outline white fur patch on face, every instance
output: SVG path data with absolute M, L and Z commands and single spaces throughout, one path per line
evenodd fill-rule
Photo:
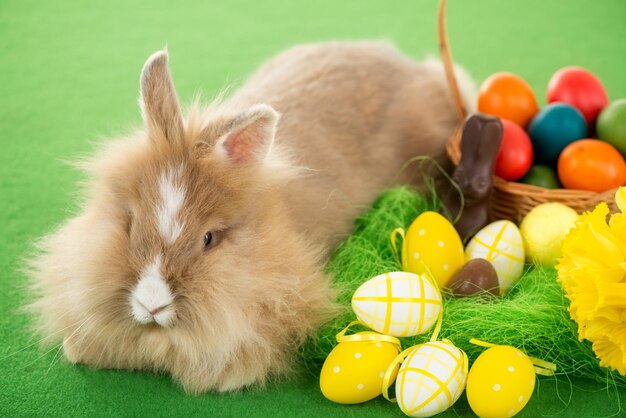
M 181 233 L 184 225 L 179 218 L 179 213 L 184 203 L 186 192 L 185 188 L 180 184 L 183 167 L 179 166 L 175 169 L 170 169 L 160 175 L 159 182 L 159 188 L 161 199 L 160 203 L 156 210 L 157 222 L 161 234 L 166 243 L 170 244 L 174 243 Z
M 161 257 L 157 256 L 153 262 L 143 270 L 140 276 L 139 282 L 131 294 L 130 301 L 133 318 L 138 322 L 144 324 L 155 322 L 160 325 L 165 327 L 169 325 L 174 315 L 174 311 L 171 305 L 173 301 L 173 296 L 169 287 L 163 278 L 161 272 Z

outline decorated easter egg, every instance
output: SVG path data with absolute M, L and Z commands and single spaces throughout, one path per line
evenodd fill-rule
M 575 141 L 587 137 L 587 126 L 584 117 L 577 109 L 570 105 L 563 103 L 553 103 L 543 108 L 533 119 L 528 128 L 528 132 L 530 136 L 534 150 L 535 162 L 539 163 L 550 164 L 556 162 L 561 152 L 566 146 Z
M 362 284 L 355 292 L 352 298 L 352 308 L 359 320 L 370 328 L 383 334 L 399 337 L 406 337 L 427 333 L 437 320 L 442 308 L 441 294 L 424 274 L 420 275 L 408 272 L 390 272 L 375 277 Z
M 557 261 L 562 255 L 562 241 L 572 227 L 574 227 L 578 216 L 577 212 L 573 209 L 563 204 L 555 202 L 550 202 L 537 205 L 525 216 L 520 225 L 520 231 L 524 242 L 525 248 L 526 260 L 530 262 L 534 262 L 546 267 L 550 267 L 556 265 Z
M 465 353 L 448 341 L 437 341 L 422 344 L 414 347 L 400 367 L 395 387 L 398 404 L 404 413 L 412 417 L 429 417 L 444 411 L 454 404 L 464 390 L 467 379 L 467 357 Z
M 521 411 L 530 399 L 535 385 L 535 374 L 534 367 L 530 359 L 522 351 L 510 346 L 496 346 L 486 350 L 476 359 L 471 368 L 468 376 L 466 392 L 469 404 L 473 411 L 481 418 L 494 417 L 512 417 Z
M 343 341 L 333 348 L 325 361 L 320 374 L 320 388 L 324 396 L 331 401 L 344 404 L 352 404 L 364 402 L 379 396 L 382 392 L 383 380 L 386 371 L 399 352 L 399 347 L 395 344 L 385 341 Z M 353 335 L 357 335 L 377 334 L 372 332 L 362 332 Z
M 478 258 L 470 260 L 463 266 L 457 272 L 452 278 L 448 286 L 455 296 L 468 296 L 480 293 L 484 295 L 488 295 L 499 296 L 500 293 L 498 277 L 495 269 L 491 263 L 483 259 Z
M 566 147 L 561 154 L 558 161 L 558 172 L 561 182 L 565 188 L 601 192 L 621 186 L 626 183 L 626 163 L 620 153 L 611 145 L 603 141 L 592 139 L 585 139 L 574 142 Z
M 522 275 L 525 258 L 524 246 L 520 232 L 516 225 L 512 222 L 507 220 L 500 220 L 487 225 L 482 229 L 471 239 L 466 248 L 466 259 L 471 259 L 482 258 L 490 262 L 494 267 L 498 276 L 501 295 L 504 295 Z
M 428 270 L 437 281 L 440 287 L 444 287 L 452 276 L 464 263 L 463 246 L 461 239 L 457 231 L 447 219 L 439 213 L 427 210 L 417 217 L 408 229 L 403 243 L 402 260 L 403 270 L 419 274 L 424 273 Z
M 503 129 L 503 133 L 501 146 L 495 162 L 495 174 L 504 179 L 510 181 L 516 181 L 525 175 L 528 171 L 532 164 L 533 158 L 533 149 L 530 139 L 524 130 L 517 124 L 506 119 L 501 118 Z
M 561 187 L 556 171 L 549 166 L 537 164 L 532 166 L 531 167 L 528 172 L 519 182 L 532 185 L 549 189 L 557 189 Z
M 588 126 L 592 128 L 598 114 L 608 103 L 608 96 L 602 82 L 592 73 L 584 68 L 576 67 L 568 67 L 558 70 L 551 78 L 547 90 L 547 103 L 560 102 L 567 103 L 578 109 L 584 117 Z
M 626 99 L 620 99 L 612 102 L 601 112 L 597 120 L 596 129 L 599 138 L 609 143 L 619 150 L 622 155 L 626 155 Z
M 479 90 L 478 103 L 478 111 L 484 113 L 504 118 L 516 123 L 522 127 L 526 127 L 532 118 L 538 110 L 538 107 L 535 95 L 532 89 L 526 81 L 513 73 L 501 72 L 492 75 L 483 82 Z

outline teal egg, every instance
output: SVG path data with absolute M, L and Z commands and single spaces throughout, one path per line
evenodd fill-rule
M 557 189 L 561 187 L 557 174 L 555 170 L 548 166 L 542 165 L 533 165 L 528 172 L 519 182 L 549 189 Z
M 535 162 L 542 164 L 555 164 L 561 152 L 568 145 L 577 140 L 586 138 L 588 133 L 586 121 L 580 111 L 568 104 L 562 103 L 553 103 L 548 105 L 539 111 L 532 120 L 528 128 L 528 132 L 532 142 L 534 152 Z
M 612 145 L 622 153 L 622 155 L 626 155 L 626 99 L 620 99 L 614 101 L 604 108 L 600 114 L 596 123 L 596 128 L 599 138 Z

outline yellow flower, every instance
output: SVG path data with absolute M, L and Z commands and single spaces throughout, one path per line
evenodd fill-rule
M 615 199 L 621 213 L 612 214 L 608 222 L 609 209 L 606 203 L 600 203 L 593 211 L 582 214 L 563 242 L 563 255 L 557 266 L 559 281 L 562 285 L 570 302 L 569 314 L 578 324 L 579 340 L 587 339 L 592 342 L 592 347 L 602 366 L 617 370 L 620 374 L 626 374 L 626 212 L 626 188 L 620 187 L 616 193 Z

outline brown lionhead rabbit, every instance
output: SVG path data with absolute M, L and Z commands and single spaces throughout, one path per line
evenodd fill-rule
M 41 251 L 31 262 L 33 304 L 38 330 L 48 342 L 62 341 L 66 359 L 98 368 L 137 369 L 169 372 L 189 393 L 234 390 L 288 371 L 296 348 L 336 311 L 332 282 L 323 272 L 324 263 L 333 247 L 350 233 L 354 218 L 368 208 L 383 188 L 417 179 L 415 170 L 399 170 L 405 161 L 417 155 L 429 155 L 444 163 L 444 145 L 458 121 L 441 66 L 435 62 L 415 63 L 388 44 L 338 42 L 295 47 L 268 62 L 229 99 L 200 110 L 194 105 L 184 119 L 167 66 L 167 52 L 160 51 L 148 58 L 141 75 L 141 107 L 145 128 L 129 137 L 108 143 L 95 157 L 82 164 L 90 176 L 81 210 L 52 234 L 41 239 Z M 469 78 L 461 84 L 470 91 Z

